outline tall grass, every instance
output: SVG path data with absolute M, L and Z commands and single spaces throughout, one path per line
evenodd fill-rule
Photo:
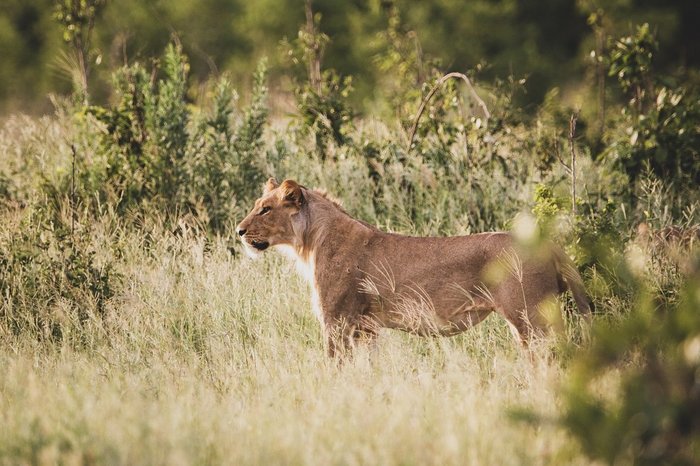
M 199 237 L 174 238 L 167 233 L 157 234 L 147 253 L 135 237 L 127 241 L 121 273 L 128 278 L 122 294 L 113 301 L 105 317 L 67 331 L 61 344 L 47 345 L 25 336 L 2 335 L 0 391 L 0 463 L 5 464 L 271 464 L 538 464 L 585 463 L 568 437 L 556 426 L 534 427 L 512 421 L 508 409 L 525 406 L 554 417 L 560 403 L 555 392 L 563 374 L 557 362 L 520 356 L 504 323 L 492 318 L 466 335 L 449 339 L 422 339 L 394 332 L 383 333 L 377 345 L 339 366 L 325 358 L 318 324 L 310 311 L 307 289 L 284 259 L 273 255 L 256 262 L 234 258 L 222 242 L 207 243 Z
M 84 135 L 94 123 L 63 113 L 39 121 L 17 116 L 5 122 L 0 143 L 7 155 L 1 168 L 8 192 L 2 211 L 3 294 L 0 315 L 0 464 L 535 464 L 586 463 L 575 444 L 555 423 L 537 427 L 512 420 L 510 409 L 527 407 L 554 419 L 561 403 L 556 391 L 563 377 L 562 365 L 545 350 L 534 361 L 521 355 L 505 323 L 494 316 L 465 335 L 447 339 L 424 339 L 392 331 L 383 332 L 377 344 L 340 365 L 326 359 L 319 325 L 311 311 L 307 286 L 285 259 L 272 253 L 255 262 L 244 259 L 226 235 L 206 236 L 195 220 L 168 221 L 158 212 L 125 214 L 82 193 L 76 200 L 51 186 L 64 186 L 73 166 L 69 139 L 90 162 L 78 167 L 77 183 L 86 183 L 80 172 L 101 164 L 99 143 Z M 335 148 L 335 155 L 322 162 L 306 154 L 297 139 L 272 133 L 266 137 L 266 163 L 272 174 L 294 177 L 312 186 L 328 186 L 352 214 L 404 233 L 460 233 L 501 226 L 526 198 L 527 182 L 511 183 L 502 171 L 464 170 L 464 178 L 441 179 L 433 166 L 393 144 L 391 131 L 376 121 L 360 127 L 354 137 L 378 146 L 383 182 L 376 205 L 366 199 L 378 186 L 369 176 L 361 144 Z M 77 257 L 62 255 L 62 248 L 75 251 L 86 270 L 111 270 L 112 276 L 85 280 L 67 273 Z M 109 287 L 113 293 L 98 307 L 96 285 Z M 29 256 L 17 252 L 18 245 L 33 246 Z M 496 200 L 501 196 L 522 200 L 508 205 Z M 453 168 L 467 155 L 457 150 Z M 481 185 L 478 196 L 470 186 Z

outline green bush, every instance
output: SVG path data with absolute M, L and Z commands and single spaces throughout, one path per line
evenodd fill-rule
M 262 61 L 255 75 L 255 86 L 250 107 L 238 122 L 234 115 L 234 92 L 229 81 L 223 77 L 217 84 L 211 110 L 204 109 L 200 116 L 192 115 L 187 104 L 188 64 L 180 46 L 171 44 L 167 48 L 160 63 L 156 63 L 153 74 L 137 63 L 120 69 L 114 76 L 114 91 L 118 101 L 113 107 L 88 107 L 86 111 L 105 125 L 101 148 L 107 159 L 102 191 L 113 191 L 111 198 L 118 205 L 117 210 L 122 213 L 134 208 L 150 207 L 175 217 L 196 212 L 213 231 L 223 231 L 238 213 L 236 206 L 238 201 L 251 199 L 253 186 L 257 187 L 263 179 L 262 140 L 267 117 L 266 96 L 266 67 Z M 96 165 L 85 169 L 99 170 Z M 151 76 L 159 76 L 155 82 Z
M 265 100 L 267 96 L 266 79 L 266 65 L 262 60 L 254 76 L 255 82 L 251 105 L 237 126 L 234 117 L 234 92 L 227 77 L 220 79 L 216 86 L 212 112 L 204 115 L 197 124 L 189 150 L 190 156 L 188 168 L 191 172 L 192 182 L 191 200 L 194 205 L 202 205 L 212 231 L 223 232 L 230 230 L 234 219 L 240 216 L 254 198 L 258 196 L 260 187 L 265 177 L 262 160 L 264 152 L 263 143 L 264 128 L 267 121 L 267 109 Z
M 44 205 L 32 206 L 20 214 L 21 220 L 5 230 L 0 238 L 0 327 L 10 334 L 32 335 L 38 339 L 56 342 L 66 340 L 73 345 L 89 344 L 82 339 L 84 325 L 90 325 L 91 319 L 99 320 L 104 316 L 110 301 L 120 289 L 122 278 L 116 267 L 114 256 L 118 251 L 103 254 L 104 248 L 113 249 L 114 245 L 100 244 L 100 237 L 90 219 L 84 218 L 76 221 L 72 218 L 76 214 L 70 206 L 70 200 L 55 191 Z
M 188 184 L 185 175 L 186 151 L 188 140 L 187 126 L 190 118 L 186 103 L 187 73 L 187 63 L 180 47 L 171 44 L 167 47 L 161 65 L 157 68 L 163 75 L 157 82 L 153 82 L 147 70 L 138 63 L 123 68 L 114 75 L 115 94 L 119 102 L 112 108 L 88 107 L 87 111 L 106 125 L 106 133 L 103 138 L 102 150 L 108 155 L 106 183 L 115 187 L 119 199 L 123 207 L 147 201 L 171 211 L 182 203 L 184 196 L 182 189 Z
M 618 323 L 597 326 L 590 349 L 575 358 L 566 392 L 566 405 L 562 423 L 581 443 L 583 451 L 590 457 L 611 464 L 636 464 L 645 465 L 668 464 L 695 464 L 700 453 L 700 391 L 697 386 L 700 369 L 700 306 L 700 257 L 696 255 L 685 283 L 680 287 L 679 300 L 671 305 L 660 302 L 639 283 L 633 310 Z M 603 383 L 607 375 L 620 374 L 619 386 Z
M 346 143 L 348 135 L 352 128 L 353 112 L 348 102 L 348 98 L 353 89 L 351 76 L 342 76 L 333 68 L 322 70 L 322 61 L 325 49 L 330 41 L 330 37 L 320 31 L 320 13 L 312 14 L 311 3 L 307 4 L 309 17 L 305 26 L 299 29 L 296 39 L 290 43 L 286 41 L 283 43 L 286 54 L 294 68 L 304 68 L 304 72 L 297 70 L 295 74 L 306 77 L 295 79 L 294 92 L 302 135 L 311 135 L 315 142 L 315 152 L 324 160 L 328 154 L 330 145 L 340 146 Z
M 619 118 L 612 130 L 608 132 L 608 147 L 606 152 L 634 182 L 648 167 L 656 175 L 676 184 L 680 190 L 687 183 L 700 184 L 700 129 L 696 123 L 700 118 L 700 97 L 693 87 L 687 88 L 680 84 L 673 84 L 673 80 L 652 73 L 654 55 L 658 47 L 648 23 L 638 27 L 634 35 L 623 37 L 615 42 L 607 58 L 610 75 L 616 77 L 621 88 L 629 97 L 628 105 L 621 108 Z
M 297 101 L 297 106 L 302 124 L 304 129 L 312 134 L 316 144 L 316 148 L 321 157 L 325 158 L 329 144 L 340 145 L 345 144 L 352 124 L 352 117 L 353 113 L 348 104 L 347 99 L 352 90 L 352 79 L 348 76 L 342 78 L 333 70 L 327 70 L 323 72 L 319 89 L 315 89 L 311 86 L 303 84 L 295 89 L 295 94 Z

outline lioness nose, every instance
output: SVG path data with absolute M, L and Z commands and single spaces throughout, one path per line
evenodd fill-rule
M 245 234 L 247 230 L 239 228 L 237 231 L 237 234 L 242 237 L 244 234 L 245 236 Z

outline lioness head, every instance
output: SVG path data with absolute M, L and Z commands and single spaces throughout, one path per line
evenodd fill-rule
M 271 178 L 264 185 L 262 197 L 256 200 L 253 209 L 237 227 L 236 230 L 248 254 L 254 256 L 271 246 L 284 245 L 295 245 L 298 237 L 295 232 L 298 228 L 299 221 L 297 217 L 305 202 L 302 187 L 292 180 L 285 180 L 279 185 L 275 179 Z

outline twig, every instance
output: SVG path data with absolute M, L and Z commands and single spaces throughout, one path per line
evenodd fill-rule
M 429 101 L 437 91 L 448 79 L 453 78 L 460 79 L 466 83 L 472 96 L 481 109 L 486 120 L 490 119 L 490 114 L 483 100 L 478 95 L 468 77 L 462 73 L 452 72 L 441 77 L 422 101 L 410 132 L 409 139 L 408 150 L 412 147 L 419 121 L 424 111 L 426 106 Z
M 321 93 L 321 65 L 322 53 L 320 44 L 317 35 L 314 19 L 312 4 L 312 0 L 305 0 L 305 7 L 306 29 L 312 41 L 311 46 L 313 53 L 312 57 L 310 57 L 308 66 L 309 77 L 312 87 L 317 93 Z
M 576 215 L 576 157 L 574 138 L 575 140 L 576 125 L 578 117 L 578 110 L 570 116 L 568 139 L 570 151 L 570 163 L 568 164 L 562 159 L 559 147 L 558 139 L 555 134 L 554 142 L 555 146 L 555 153 L 557 158 L 567 173 L 571 178 L 572 215 Z
M 606 104 L 605 99 L 606 90 L 605 71 L 602 60 L 602 56 L 604 49 L 604 32 L 601 26 L 596 31 L 596 69 L 598 85 L 598 125 L 599 123 L 598 136 L 602 139 L 605 128 L 605 114 L 606 110 L 605 105 Z
M 72 156 L 72 165 L 71 188 L 71 237 L 74 237 L 75 225 L 75 180 L 76 162 L 77 154 L 76 149 L 74 144 L 71 144 Z
M 568 174 L 571 175 L 571 169 L 569 165 L 562 159 L 560 150 L 559 145 L 559 139 L 557 134 L 555 133 L 554 137 L 555 153 L 556 156 L 560 163 Z
M 570 166 L 571 184 L 572 206 L 572 214 L 576 216 L 576 156 L 574 140 L 575 136 L 577 119 L 578 117 L 578 111 L 571 115 L 569 129 L 569 140 L 571 160 Z

